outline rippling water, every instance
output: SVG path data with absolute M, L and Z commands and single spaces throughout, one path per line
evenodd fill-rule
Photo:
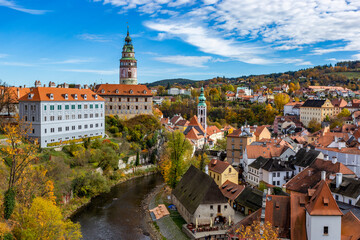
M 88 240 L 111 240 L 115 239 L 128 240 L 146 240 L 151 239 L 143 232 L 142 227 L 145 224 L 144 219 L 144 214 L 141 210 L 141 203 L 145 196 L 149 193 L 158 185 L 162 183 L 162 177 L 159 175 L 150 175 L 148 176 L 134 179 L 120 184 L 112 188 L 109 193 L 103 194 L 92 200 L 90 204 L 72 217 L 72 220 L 81 224 L 81 230 L 83 235 L 83 239 Z

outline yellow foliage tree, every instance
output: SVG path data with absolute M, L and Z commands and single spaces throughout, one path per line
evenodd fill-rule
M 20 239 L 27 239 L 31 240 L 40 239 L 47 240 L 58 239 L 62 240 L 69 239 L 77 240 L 82 238 L 80 227 L 78 223 L 73 223 L 69 220 L 64 221 L 60 210 L 52 201 L 39 197 L 38 197 L 33 200 L 30 209 L 26 210 L 24 214 L 23 221 L 20 222 L 18 227 L 15 230 L 15 235 Z
M 260 224 L 260 221 L 254 221 L 251 226 L 244 227 L 243 225 L 238 229 L 236 231 L 237 234 L 239 239 L 247 239 L 266 240 L 277 240 L 278 238 L 278 229 L 274 228 L 270 222 L 265 222 L 264 224 Z
M 284 93 L 280 93 L 276 95 L 275 94 L 274 101 L 275 105 L 279 112 L 283 111 L 284 105 L 288 103 L 290 100 L 290 98 L 288 94 Z

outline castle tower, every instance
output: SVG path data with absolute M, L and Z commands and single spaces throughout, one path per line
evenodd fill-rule
M 134 48 L 132 44 L 132 40 L 130 36 L 129 35 L 129 27 L 127 30 L 127 35 L 125 39 L 125 43 L 123 47 L 122 56 L 120 60 L 120 70 L 119 74 L 120 80 L 120 84 L 131 84 L 136 85 L 137 83 L 137 60 L 135 59 L 135 55 Z
M 202 87 L 201 89 L 201 93 L 199 97 L 199 101 L 197 109 L 197 115 L 200 123 L 204 129 L 206 135 L 206 131 L 207 123 L 206 124 L 207 117 L 207 112 L 206 99 L 204 95 L 204 88 Z

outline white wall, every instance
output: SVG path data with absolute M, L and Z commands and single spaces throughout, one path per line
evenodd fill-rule
M 306 216 L 306 225 L 308 240 L 340 240 L 341 238 L 341 216 L 310 216 L 307 211 Z M 323 232 L 324 226 L 328 226 L 328 235 L 324 235 Z

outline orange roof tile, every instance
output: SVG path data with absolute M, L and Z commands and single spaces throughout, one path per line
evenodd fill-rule
M 226 198 L 231 200 L 235 200 L 245 188 L 245 185 L 239 185 L 228 180 L 226 180 L 220 188 L 220 189 L 222 193 Z
M 100 84 L 95 87 L 95 92 L 99 94 L 99 95 L 103 95 L 130 96 L 146 96 L 151 97 L 152 95 L 151 91 L 148 89 L 146 85 L 136 85 L 116 84 Z
M 291 216 L 290 221 L 291 235 L 290 239 L 303 240 L 307 240 L 306 225 L 306 218 L 305 205 L 308 201 L 306 195 L 300 193 L 292 192 L 290 196 L 290 202 Z
M 208 126 L 206 130 L 207 137 L 208 136 L 210 136 L 217 133 L 221 132 L 221 130 L 220 130 L 215 126 Z
M 222 161 L 216 159 L 212 159 L 209 163 L 208 165 L 209 169 L 209 171 L 214 171 L 212 172 L 220 173 L 220 174 L 224 172 L 230 165 L 228 162 Z
M 331 193 L 330 189 L 327 184 L 324 180 L 322 180 L 319 186 L 314 194 L 311 198 L 309 203 L 306 207 L 306 211 L 311 215 L 330 216 L 341 216 L 343 215 Z
M 255 159 L 261 156 L 265 158 L 267 158 L 280 157 L 280 156 L 288 147 L 283 145 L 279 145 L 267 143 L 266 145 L 247 145 L 246 147 L 246 151 L 248 159 Z
M 200 123 L 196 115 L 194 115 L 190 120 L 190 124 L 189 122 L 188 126 L 198 126 L 203 132 L 204 134 L 205 132 L 205 131 L 201 124 Z
M 272 195 L 267 195 L 266 200 L 265 217 L 265 221 L 266 221 L 270 222 L 273 226 L 279 229 L 279 237 L 284 238 L 289 238 L 290 236 L 290 197 L 288 196 Z
M 19 101 L 104 101 L 104 99 L 89 89 L 67 88 L 40 87 L 36 87 L 38 88 L 33 88 L 31 92 L 20 98 Z M 29 94 L 33 94 L 32 95 L 31 99 L 29 98 Z M 53 99 L 50 98 L 51 94 L 53 95 Z M 66 95 L 67 93 L 67 97 L 66 99 Z M 77 100 L 76 98 L 77 95 Z M 85 98 L 86 95 L 86 100 Z
M 256 129 L 255 134 L 254 132 L 255 136 L 258 136 L 265 130 L 266 126 L 264 125 L 262 126 L 258 126 Z
M 4 97 L 8 98 L 8 97 L 10 98 L 10 102 L 15 103 L 17 103 L 19 99 L 31 91 L 31 88 L 13 87 L 6 87 L 0 86 L 0 91 L 3 95 L 4 90 L 5 91 L 9 91 L 8 94 L 4 94 L 5 95 Z
M 342 237 L 349 237 L 346 239 L 352 240 L 356 240 L 360 239 L 360 220 L 350 211 L 349 211 L 342 217 L 341 224 L 341 233 Z
M 189 139 L 196 140 L 198 140 L 204 137 L 204 136 L 199 133 L 195 128 L 192 128 L 186 135 L 185 137 Z

